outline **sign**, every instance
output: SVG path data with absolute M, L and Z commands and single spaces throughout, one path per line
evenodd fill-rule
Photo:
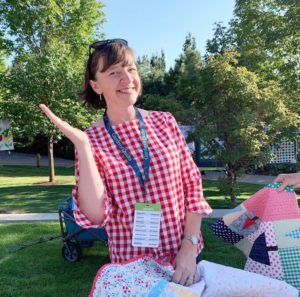
M 0 151 L 11 150 L 15 149 L 14 148 L 13 141 L 13 137 L 9 131 L 10 127 L 10 122 L 5 120 L 0 120 Z

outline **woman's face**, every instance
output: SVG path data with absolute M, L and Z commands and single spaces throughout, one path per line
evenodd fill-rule
M 98 70 L 96 74 L 96 81 L 91 80 L 90 83 L 92 87 L 96 93 L 104 95 L 108 109 L 110 106 L 123 107 L 127 107 L 132 105 L 136 103 L 137 98 L 140 93 L 141 89 L 141 85 L 140 78 L 138 74 L 136 66 L 133 60 L 125 66 L 123 61 L 111 66 L 103 72 L 99 72 L 103 68 L 101 59 L 100 57 L 98 64 Z

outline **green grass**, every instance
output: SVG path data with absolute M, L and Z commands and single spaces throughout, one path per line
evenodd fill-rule
M 30 166 L 0 166 L 0 190 L 1 196 L 0 213 L 28 213 L 32 212 L 36 213 L 43 212 L 47 213 L 52 212 L 57 212 L 57 206 L 59 201 L 70 195 L 74 182 L 74 168 L 56 167 L 56 176 L 57 184 L 53 185 L 47 184 L 48 178 L 48 171 L 47 167 L 42 167 L 38 168 Z M 230 200 L 224 198 L 224 196 L 219 190 L 217 186 L 218 182 L 203 180 L 204 196 L 213 208 L 231 208 Z M 248 198 L 257 191 L 263 187 L 263 185 L 250 184 L 246 183 L 238 183 L 239 192 L 238 203 Z
M 31 185 L 36 183 L 49 182 L 48 167 L 39 167 L 39 168 L 32 166 L 20 166 L 4 165 L 0 167 L 0 187 L 5 186 Z M 74 182 L 74 167 L 55 167 L 56 181 L 61 182 L 71 184 Z
M 93 279 L 101 265 L 109 261 L 107 248 L 97 242 L 90 248 L 83 249 L 83 257 L 80 262 L 72 263 L 66 262 L 61 255 L 62 241 L 58 240 L 42 243 L 19 251 L 15 253 L 8 252 L 17 245 L 23 243 L 34 241 L 40 238 L 58 234 L 60 233 L 58 223 L 26 223 L 24 224 L 0 224 L 0 232 L 1 236 L 0 247 L 0 297 L 13 297 L 17 296 L 26 297 L 53 297 L 51 296 L 62 297 L 68 296 L 77 297 L 87 296 L 92 286 Z M 235 248 L 223 242 L 214 236 L 210 230 L 210 226 L 214 221 L 210 219 L 205 219 L 202 227 L 205 244 L 203 259 L 235 267 L 242 268 L 245 262 L 243 255 Z
M 1 236 L 0 247 L 0 296 L 5 297 L 20 296 L 24 297 L 41 296 L 54 296 L 58 297 L 71 296 L 87 296 L 92 285 L 93 279 L 101 265 L 109 261 L 107 250 L 100 242 L 95 242 L 95 246 L 83 250 L 84 257 L 81 262 L 71 263 L 64 260 L 61 255 L 62 241 L 57 240 L 39 244 L 19 251 L 15 253 L 10 253 L 9 250 L 15 247 L 17 244 L 26 243 L 37 240 L 42 236 L 59 235 L 59 223 L 40 223 L 28 224 L 0 224 L 0 231 Z
M 30 166 L 0 166 L 0 184 L 1 198 L 0 213 L 19 213 L 42 212 L 57 212 L 57 203 L 62 199 L 70 195 L 74 182 L 74 168 L 56 167 L 55 171 L 57 184 L 53 185 L 48 185 L 48 167 L 42 167 L 38 168 Z
M 204 219 L 201 228 L 204 240 L 204 249 L 202 255 L 202 259 L 237 268 L 243 268 L 245 263 L 246 259 L 240 250 L 216 237 L 211 230 L 211 226 L 215 221 L 215 219 Z
M 216 181 L 203 180 L 203 189 L 204 195 L 207 201 L 208 201 L 212 208 L 232 208 L 231 206 L 230 199 L 225 197 L 223 194 L 221 194 L 218 188 L 218 182 Z M 254 193 L 263 188 L 264 185 L 257 184 L 243 183 L 237 183 L 238 193 L 238 198 L 237 200 L 238 204 L 242 203 L 243 201 L 247 199 L 254 194 Z M 298 204 L 300 208 L 300 189 L 297 189 L 296 192 L 298 200 Z
M 222 194 L 221 194 L 218 188 L 218 181 L 215 181 L 203 180 L 203 189 L 204 195 L 207 201 L 208 201 L 212 208 L 231 208 L 231 203 L 229 198 L 224 198 L 226 197 Z M 238 198 L 238 204 L 249 198 L 252 195 L 263 187 L 263 185 L 252 184 L 246 183 L 238 183 L 238 189 L 239 193 Z

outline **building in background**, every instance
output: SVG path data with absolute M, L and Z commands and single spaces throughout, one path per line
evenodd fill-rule
M 283 139 L 279 144 L 275 146 L 275 145 L 271 146 L 271 151 L 273 158 L 267 164 L 293 164 L 297 163 L 297 142 L 285 140 Z M 208 167 L 213 166 L 222 167 L 222 164 L 218 163 L 211 157 L 207 155 L 205 146 L 201 142 L 201 140 L 189 143 L 188 144 L 189 148 L 192 154 L 194 154 L 195 160 L 197 165 L 203 167 Z M 189 125 L 179 125 L 180 129 L 183 135 L 186 139 L 189 133 L 193 130 L 193 126 Z
M 295 141 L 293 142 L 286 140 L 282 140 L 279 145 L 275 146 L 271 146 L 271 152 L 274 156 L 274 158 L 269 162 L 272 164 L 292 163 L 297 163 L 297 144 Z

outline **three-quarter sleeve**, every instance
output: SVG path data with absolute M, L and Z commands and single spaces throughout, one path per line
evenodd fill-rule
M 75 151 L 75 184 L 72 191 L 72 196 L 74 203 L 74 216 L 76 223 L 82 227 L 83 228 L 100 228 L 106 225 L 106 224 L 110 217 L 112 208 L 111 207 L 111 201 L 110 196 L 107 190 L 105 185 L 104 186 L 104 208 L 105 212 L 104 215 L 104 219 L 101 223 L 97 224 L 95 224 L 87 218 L 87 216 L 81 211 L 78 199 L 78 185 L 80 177 L 79 164 L 78 154 L 76 150 Z M 104 172 L 100 170 L 98 165 L 97 165 L 100 176 L 104 183 L 105 184 L 105 179 Z M 95 158 L 95 153 L 94 155 L 94 160 Z
M 178 148 L 181 169 L 181 173 L 184 193 L 185 197 L 185 206 L 186 210 L 191 212 L 198 213 L 204 216 L 208 215 L 213 211 L 205 199 L 203 194 L 202 187 L 202 178 L 199 170 L 194 161 L 190 151 L 187 144 L 173 115 L 167 112 L 166 115 L 168 124 L 175 142 Z

